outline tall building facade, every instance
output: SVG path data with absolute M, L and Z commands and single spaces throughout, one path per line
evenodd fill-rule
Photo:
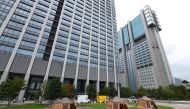
M 145 7 L 145 8 L 141 10 L 140 14 L 131 21 L 127 22 L 129 23 L 123 27 L 118 33 L 119 38 L 118 39 L 117 44 L 119 65 L 119 70 L 121 77 L 123 77 L 120 82 L 124 86 L 128 85 L 133 91 L 137 90 L 141 85 L 145 88 L 156 88 L 159 86 L 165 86 L 174 83 L 173 79 L 168 62 L 166 56 L 160 37 L 159 32 L 161 29 L 160 25 L 155 12 L 148 6 Z
M 104 87 L 111 85 L 116 87 L 117 81 L 116 75 L 115 52 L 115 37 L 117 33 L 116 26 L 115 5 L 114 0 L 1 0 L 0 3 L 0 83 L 1 83 L 16 76 L 23 78 L 26 82 L 27 90 L 22 90 L 19 95 L 20 101 L 24 96 L 29 99 L 33 97 L 36 91 L 40 89 L 41 84 L 55 77 L 58 77 L 62 83 L 72 83 L 77 89 L 79 93 L 84 93 L 85 87 L 90 84 L 96 84 L 98 92 Z

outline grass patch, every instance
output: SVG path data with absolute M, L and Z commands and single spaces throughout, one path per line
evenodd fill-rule
M 46 106 L 42 104 L 24 104 L 22 105 L 12 105 L 8 106 L 4 105 L 3 107 L 1 104 L 0 109 L 44 109 Z
M 3 107 L 1 104 L 0 109 L 43 109 L 47 106 L 46 105 L 40 104 L 25 104 L 21 105 L 14 105 L 8 106 L 4 105 Z M 87 103 L 83 103 L 85 104 L 80 104 L 80 107 L 87 107 L 85 108 L 89 107 L 89 109 L 105 109 L 106 105 L 107 104 L 101 103 L 94 104 L 92 103 L 93 104 Z M 172 107 L 164 106 L 159 106 L 158 105 L 159 109 L 174 109 Z M 134 106 L 132 106 L 130 105 L 129 109 L 138 109 Z
M 166 106 L 159 106 L 158 105 L 159 109 L 174 109 L 172 107 Z
M 106 105 L 103 103 L 92 104 L 94 103 L 90 104 L 92 103 L 83 103 L 85 104 L 80 104 L 80 107 L 90 107 L 90 109 L 105 109 Z
M 107 105 L 102 103 L 98 104 L 100 103 L 95 104 L 83 103 L 85 104 L 80 104 L 80 107 L 89 107 L 91 109 L 105 109 L 106 106 Z M 159 109 L 174 109 L 172 107 L 164 106 L 159 106 L 158 105 Z M 129 109 L 138 109 L 133 105 L 131 106 L 130 104 Z

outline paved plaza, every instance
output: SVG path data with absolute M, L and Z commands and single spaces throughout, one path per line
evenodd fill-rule
M 161 105 L 173 107 L 175 109 L 190 109 L 190 104 L 185 104 L 171 103 L 157 103 L 157 105 Z

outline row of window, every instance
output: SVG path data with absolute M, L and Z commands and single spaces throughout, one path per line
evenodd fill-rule
M 23 27 L 30 12 L 30 10 L 26 10 L 32 7 L 33 6 L 27 5 L 26 7 L 27 9 L 23 8 L 21 8 L 21 7 L 26 4 L 24 4 L 23 5 L 22 0 L 20 1 L 22 2 L 20 2 L 18 7 L 15 11 L 12 17 L 11 16 L 11 20 L 9 21 L 7 26 L 3 32 L 3 33 L 0 39 L 1 39 L 1 43 L 0 43 L 2 48 L 4 48 L 3 45 L 7 46 L 6 48 L 5 46 L 4 52 L 8 52 L 11 53 L 13 49 L 14 45 L 15 47 L 16 42 L 19 37 Z M 22 52 L 20 50 L 17 52 L 25 54 L 27 56 L 32 54 L 26 51 Z M 11 0 L 9 0 L 9 3 L 13 3 L 13 1 Z M 7 1 L 3 3 L 7 3 L 6 2 L 8 3 L 8 1 L 6 0 Z M 13 6 L 10 4 L 9 4 L 9 5 Z
M 27 48 L 23 48 L 24 45 L 25 47 L 34 47 L 39 35 L 40 29 L 41 31 L 41 26 L 44 20 L 47 8 L 48 8 L 50 2 L 45 3 L 45 2 L 41 0 L 38 5 L 37 8 L 34 13 L 27 29 L 20 46 L 23 46 L 21 47 L 19 47 L 18 54 L 24 54 L 28 56 L 32 54 L 32 50 L 27 50 Z M 1 36 L 1 39 L 5 40 L 6 42 L 8 37 L 13 37 L 15 38 L 11 38 L 10 42 L 14 43 L 15 45 L 16 40 L 19 36 L 19 35 L 22 30 L 22 28 L 25 23 L 26 19 L 28 16 L 33 4 L 32 5 L 33 1 L 27 2 L 27 0 L 20 0 L 23 1 L 19 4 L 19 8 L 17 8 L 7 27 L 4 32 L 7 37 L 5 38 Z M 48 20 L 47 31 L 48 32 L 44 32 L 44 34 L 40 44 L 39 49 L 40 52 L 38 52 L 37 56 L 42 57 L 42 51 L 44 51 L 46 47 L 45 47 L 47 43 L 47 38 L 49 38 L 49 34 L 50 30 L 51 24 L 53 19 L 51 18 L 54 16 L 55 12 L 52 9 L 51 14 Z M 82 45 L 81 53 L 83 54 L 88 53 L 88 49 L 84 49 L 87 48 L 88 48 L 87 45 L 83 46 Z M 89 25 L 85 25 L 87 29 L 84 28 L 85 31 L 84 32 L 88 34 L 90 34 L 90 33 L 89 29 L 88 31 Z M 76 43 L 77 38 L 76 37 L 72 39 L 71 42 L 72 43 L 76 45 L 77 41 Z M 102 39 L 101 38 L 100 42 L 103 43 L 106 41 Z M 84 40 L 82 38 L 82 42 L 86 40 L 85 45 L 87 42 L 87 41 L 85 37 Z M 53 7 L 55 8 L 56 4 L 57 5 L 59 4 L 56 2 Z M 102 52 L 103 48 L 105 48 L 104 46 L 101 51 L 103 54 L 105 54 L 105 52 Z M 61 47 L 60 45 L 59 49 L 61 49 Z M 67 45 L 62 45 L 62 46 L 66 46 Z M 56 52 L 55 53 L 56 55 L 54 56 L 57 56 Z M 65 38 L 62 40 L 66 40 Z M 76 33 L 74 34 L 79 34 L 77 33 Z M 18 37 L 15 37 L 16 35 Z M 93 43 L 96 44 L 96 43 L 97 42 Z M 80 7 L 79 5 L 78 7 Z M 63 36 L 65 36 L 64 34 Z M 82 54 L 81 56 L 83 56 Z M 42 14 L 39 14 L 40 13 Z M 18 28 L 15 28 L 16 27 Z M 13 35 L 10 35 L 11 34 Z M 88 41 L 89 43 L 89 40 Z M 59 47 L 59 44 L 58 45 Z
M 0 3 L 0 28 L 2 24 L 6 17 L 9 13 L 9 12 L 15 1 L 13 0 L 1 0 Z
M 152 62 L 151 58 L 150 53 L 147 42 L 145 42 L 147 41 L 143 42 L 134 47 L 134 49 L 136 61 L 137 66 L 140 66 L 151 63 Z

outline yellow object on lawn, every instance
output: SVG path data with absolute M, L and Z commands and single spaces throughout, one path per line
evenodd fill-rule
M 106 103 L 104 102 L 108 101 L 108 97 L 103 95 L 99 96 L 97 96 L 97 102 L 100 103 Z

